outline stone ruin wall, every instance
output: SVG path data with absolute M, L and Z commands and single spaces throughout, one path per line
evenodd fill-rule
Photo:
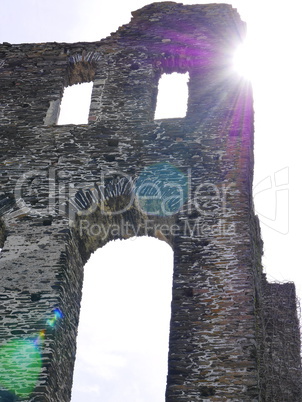
M 0 255 L 1 280 L 0 286 L 0 397 L 4 400 L 62 402 L 70 400 L 84 264 L 95 250 L 114 238 L 124 238 L 138 230 L 140 234 L 164 238 L 174 250 L 174 269 L 166 401 L 301 401 L 300 337 L 294 286 L 290 284 L 269 284 L 262 273 L 261 263 L 262 245 L 258 221 L 254 214 L 252 196 L 253 160 L 253 109 L 251 87 L 231 70 L 231 54 L 244 37 L 245 26 L 232 6 L 222 4 L 186 6 L 171 2 L 153 3 L 135 12 L 131 21 L 106 39 L 91 43 L 1 44 L 0 49 L 0 139 L 1 143 L 0 166 L 0 245 L 3 249 Z M 160 166 L 165 181 L 173 181 L 175 170 L 180 177 L 190 178 L 190 195 L 175 213 L 154 215 L 142 207 L 134 186 L 150 166 Z M 184 119 L 154 120 L 158 81 L 162 73 L 190 73 L 187 115 Z M 14 386 L 3 367 L 3 353 L 10 353 L 6 345 L 13 341 L 36 339 L 42 333 L 39 343 L 42 366 L 34 386 L 30 377 L 24 379 L 18 370 L 10 367 L 9 377 L 17 379 Z M 88 125 L 56 125 L 63 89 L 68 85 L 92 81 L 93 86 Z M 99 222 L 108 228 L 126 223 L 134 232 L 126 235 L 109 231 L 105 239 L 80 229 Z M 58 310 L 61 314 L 54 326 L 44 324 L 55 317 Z M 157 228 L 174 226 L 177 230 L 164 233 Z M 162 198 L 172 195 L 168 191 Z

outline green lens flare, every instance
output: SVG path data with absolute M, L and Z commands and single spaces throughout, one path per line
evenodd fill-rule
M 0 384 L 9 391 L 21 397 L 28 397 L 36 386 L 36 383 L 41 370 L 41 355 L 35 341 L 23 339 L 15 339 L 8 342 L 0 348 Z

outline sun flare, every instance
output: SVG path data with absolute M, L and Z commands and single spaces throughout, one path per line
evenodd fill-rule
M 245 41 L 243 44 L 239 45 L 234 54 L 233 61 L 233 66 L 237 73 L 241 75 L 248 80 L 252 80 L 255 76 L 256 70 L 256 66 L 255 59 L 253 55 L 253 49 L 249 41 Z

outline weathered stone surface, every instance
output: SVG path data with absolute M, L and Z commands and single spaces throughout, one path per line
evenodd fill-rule
M 183 6 L 172 1 L 149 5 L 133 13 L 132 21 L 104 40 L 92 43 L 1 44 L 0 49 L 0 139 L 1 143 L 0 176 L 0 245 L 3 249 L 0 255 L 1 278 L 0 289 L 0 344 L 5 345 L 8 341 L 33 339 L 41 351 L 42 367 L 35 389 L 20 390 L 17 385 L 2 384 L 4 398 L 14 389 L 24 401 L 69 401 L 76 344 L 76 338 L 84 265 L 91 253 L 112 239 L 141 235 L 155 236 L 168 242 L 174 249 L 174 274 L 168 375 L 166 401 L 301 401 L 300 339 L 293 285 L 274 285 L 266 283 L 261 266 L 262 243 L 257 218 L 254 214 L 252 198 L 253 156 L 253 112 L 251 87 L 231 70 L 232 52 L 244 36 L 245 28 L 235 9 L 225 4 Z M 154 120 L 158 81 L 163 72 L 190 73 L 187 116 L 182 119 Z M 64 86 L 92 80 L 94 84 L 88 125 L 57 126 L 56 121 Z M 10 366 L 11 378 L 17 368 Z

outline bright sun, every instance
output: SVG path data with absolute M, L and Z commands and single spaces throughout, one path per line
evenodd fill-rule
M 252 80 L 255 76 L 256 67 L 255 58 L 253 54 L 253 49 L 252 45 L 250 41 L 246 40 L 243 44 L 239 45 L 235 52 L 233 60 L 233 64 L 236 71 L 247 79 Z

